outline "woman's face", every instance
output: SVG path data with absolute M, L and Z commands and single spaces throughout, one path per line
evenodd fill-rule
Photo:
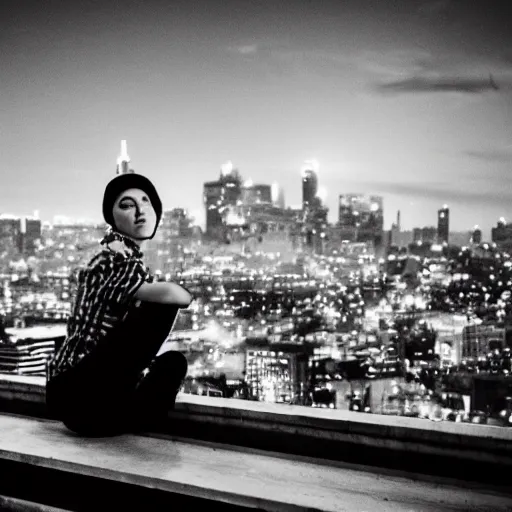
M 113 212 L 113 217 L 117 230 L 129 237 L 137 240 L 151 237 L 155 229 L 156 221 L 156 214 L 148 196 L 144 191 L 134 188 L 125 191 L 121 193 L 114 203 Z

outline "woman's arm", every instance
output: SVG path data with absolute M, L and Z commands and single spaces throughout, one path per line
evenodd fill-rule
M 165 282 L 157 282 L 153 283 L 144 283 L 139 287 L 134 296 L 136 299 L 144 301 L 166 304 L 171 304 L 183 307 L 188 307 L 190 304 L 193 298 L 189 292 L 179 285 L 175 283 Z

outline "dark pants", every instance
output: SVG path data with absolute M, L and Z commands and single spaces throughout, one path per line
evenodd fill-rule
M 49 411 L 70 429 L 81 435 L 94 436 L 104 436 L 150 428 L 166 417 L 168 410 L 174 406 L 174 401 L 187 371 L 187 361 L 182 353 L 171 351 L 155 357 L 172 328 L 179 309 L 175 306 L 152 303 L 141 303 L 139 307 L 132 307 L 125 318 L 115 330 L 75 366 L 47 380 L 46 400 Z

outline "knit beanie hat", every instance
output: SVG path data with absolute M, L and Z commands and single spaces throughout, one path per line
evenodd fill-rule
M 115 176 L 107 185 L 104 193 L 103 202 L 103 216 L 105 220 L 112 228 L 117 229 L 113 217 L 113 209 L 115 201 L 123 191 L 133 188 L 143 190 L 148 196 L 156 214 L 156 222 L 154 232 L 148 239 L 152 239 L 154 236 L 162 215 L 162 204 L 158 194 L 153 184 L 149 179 L 142 175 L 134 173 L 126 173 Z

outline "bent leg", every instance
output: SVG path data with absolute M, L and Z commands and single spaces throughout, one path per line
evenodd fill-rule
M 150 428 L 164 421 L 169 411 L 174 408 L 176 397 L 184 381 L 188 367 L 187 360 L 182 353 L 175 351 L 168 351 L 157 357 L 150 366 L 148 372 L 141 381 L 135 392 L 132 408 L 135 428 Z
M 155 357 L 171 330 L 179 310 L 176 306 L 163 305 L 152 303 L 143 303 L 138 307 L 132 307 L 120 325 L 89 354 L 73 368 L 49 380 L 47 387 L 47 403 L 52 412 L 72 430 L 82 435 L 114 435 L 132 427 L 127 424 L 133 402 L 133 397 L 143 371 Z
M 125 318 L 106 340 L 101 345 L 96 352 L 96 363 L 101 371 L 110 376 L 114 375 L 123 379 L 138 379 L 142 371 L 149 366 L 167 338 L 175 322 L 179 310 L 176 306 L 145 302 L 142 302 L 140 306 L 131 308 Z

